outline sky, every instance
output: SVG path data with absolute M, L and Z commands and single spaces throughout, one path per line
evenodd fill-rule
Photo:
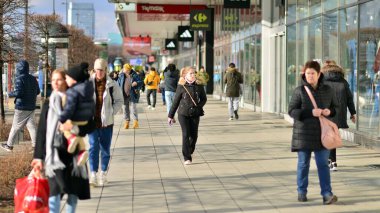
M 30 10 L 31 12 L 41 14 L 53 14 L 53 1 L 55 1 L 55 8 L 56 14 L 60 15 L 62 19 L 62 23 L 66 25 L 66 7 L 65 2 L 86 3 L 93 3 L 95 10 L 95 39 L 106 39 L 109 33 L 119 33 L 116 23 L 115 19 L 114 4 L 108 2 L 108 0 L 29 0 Z

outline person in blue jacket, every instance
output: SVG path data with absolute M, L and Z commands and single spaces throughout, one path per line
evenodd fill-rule
M 14 91 L 9 93 L 8 96 L 15 98 L 15 108 L 14 117 L 11 130 L 8 139 L 7 143 L 3 143 L 0 147 L 9 152 L 13 150 L 13 145 L 20 130 L 22 130 L 26 126 L 29 132 L 31 137 L 32 145 L 34 147 L 36 143 L 36 133 L 37 127 L 35 122 L 35 118 L 36 98 L 40 92 L 38 84 L 36 78 L 29 74 L 29 64 L 26 60 L 22 60 L 16 64 L 16 75 Z
M 124 128 L 127 129 L 129 128 L 130 116 L 130 114 L 132 114 L 133 124 L 132 128 L 137 128 L 139 127 L 138 123 L 138 119 L 137 104 L 139 102 L 140 94 L 139 92 L 143 84 L 143 82 L 138 74 L 135 72 L 130 64 L 124 64 L 123 69 L 123 70 L 120 74 L 118 79 L 118 83 L 120 87 L 122 90 L 124 101 L 125 110 L 124 111 L 124 117 L 125 121 Z

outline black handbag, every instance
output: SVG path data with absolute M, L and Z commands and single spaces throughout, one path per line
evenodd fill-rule
M 64 137 L 63 133 L 59 131 L 57 131 L 54 136 L 53 142 L 53 146 L 59 150 L 66 150 L 67 148 L 67 142 Z
M 190 117 L 203 116 L 204 116 L 204 112 L 203 108 L 199 107 L 198 106 L 189 92 L 183 84 L 183 86 L 184 88 L 189 95 L 194 105 L 189 108 L 188 109 L 188 114 Z

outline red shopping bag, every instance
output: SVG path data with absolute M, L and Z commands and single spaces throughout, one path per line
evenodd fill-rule
M 26 177 L 22 178 L 16 180 L 16 186 L 14 195 L 15 209 L 15 213 L 48 213 L 49 211 L 48 205 L 49 193 L 49 189 L 48 180 L 43 178 L 37 178 L 31 175 Z

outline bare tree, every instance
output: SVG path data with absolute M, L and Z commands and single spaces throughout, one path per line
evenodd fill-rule
M 0 116 L 1 122 L 5 122 L 4 98 L 3 93 L 3 78 L 2 80 L 3 68 L 4 62 L 11 61 L 15 59 L 14 55 L 18 55 L 17 48 L 12 47 L 12 44 L 20 31 L 23 20 L 22 8 L 24 8 L 25 0 L 0 0 Z M 8 56 L 13 55 L 13 58 Z
M 100 48 L 95 45 L 92 39 L 84 34 L 84 31 L 73 26 L 67 26 L 70 36 L 69 41 L 70 41 L 69 45 L 69 49 L 68 53 L 69 57 L 69 66 L 74 66 L 72 65 L 78 64 L 84 61 L 89 63 L 90 67 L 93 67 L 93 64 L 95 60 L 98 56 L 100 49 Z
M 44 38 L 44 42 L 42 45 L 42 47 L 45 57 L 44 74 L 45 72 L 44 79 L 45 84 L 44 87 L 44 95 L 46 98 L 47 92 L 47 88 L 49 77 L 49 73 L 50 69 L 48 57 L 49 45 L 48 41 L 49 41 L 50 36 L 52 27 L 58 23 L 56 22 L 60 22 L 60 17 L 57 15 L 41 15 L 35 14 L 37 15 L 31 15 L 30 18 L 31 29 L 35 31 L 37 37 L 42 38 L 40 37 Z

